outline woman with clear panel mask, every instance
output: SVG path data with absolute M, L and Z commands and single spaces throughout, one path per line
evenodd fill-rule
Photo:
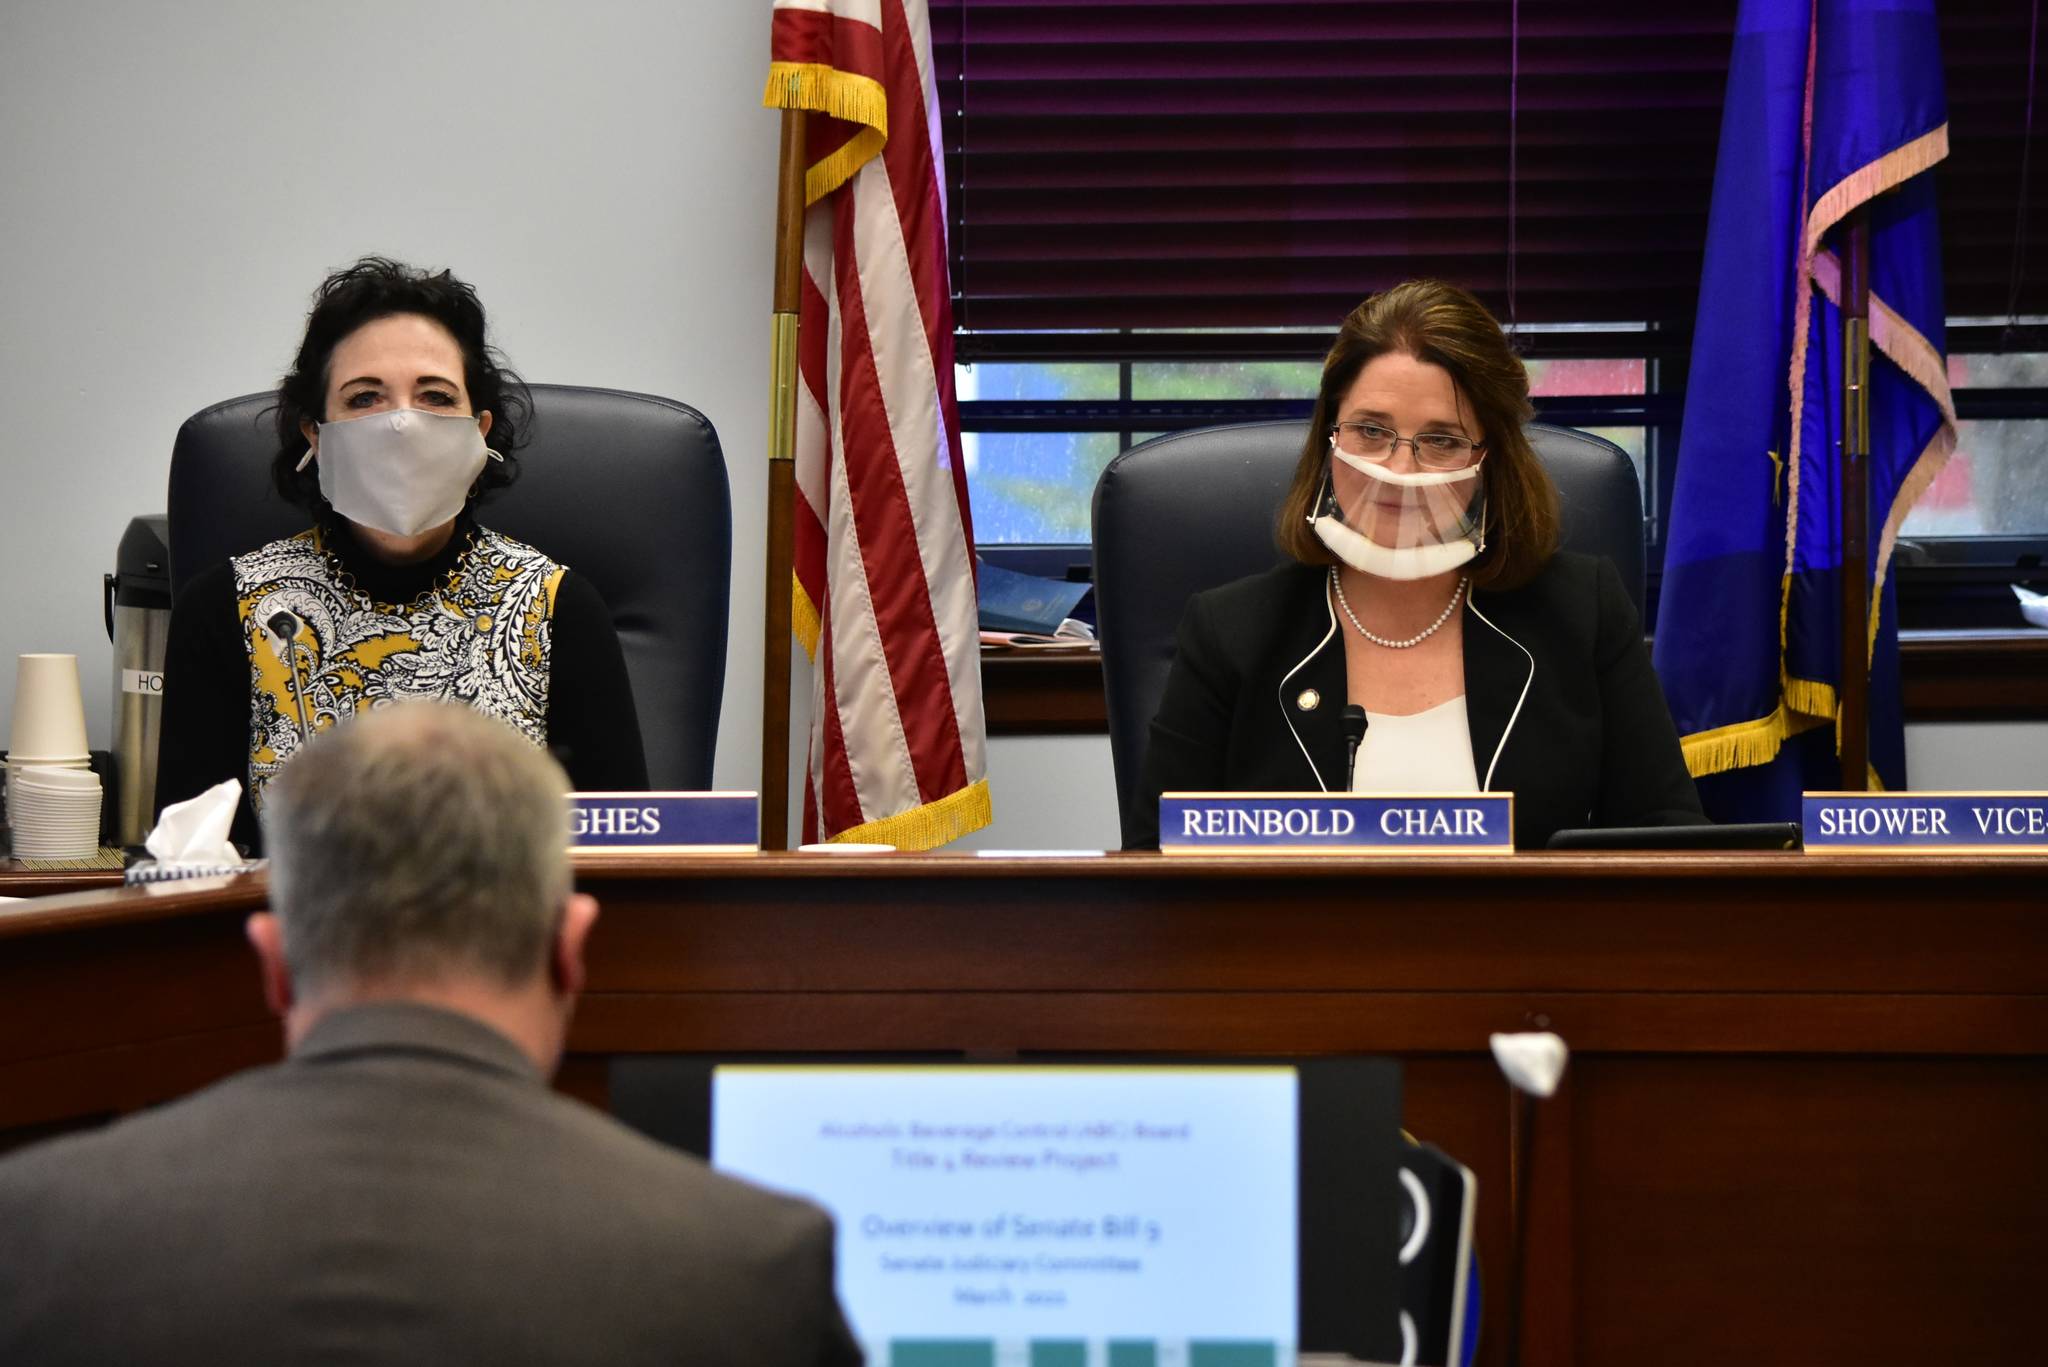
M 1704 822 L 1632 605 L 1611 563 L 1558 550 L 1558 496 L 1523 430 L 1531 415 L 1526 371 L 1496 322 L 1470 293 L 1439 281 L 1411 281 L 1368 299 L 1347 317 L 1325 362 L 1310 428 L 1278 521 L 1278 543 L 1290 563 L 1192 598 L 1179 629 L 1175 662 L 1149 735 L 1141 810 L 1125 832 L 1127 846 L 1157 844 L 1157 798 L 1162 791 L 1515 792 L 1515 844 L 1539 847 L 1559 828 Z M 1354 754 L 1340 717 L 1349 703 L 1363 708 L 1368 724 Z
M 165 671 L 165 705 L 157 794 L 158 809 L 233 777 L 245 786 L 232 838 L 255 849 L 263 788 L 308 739 L 364 710 L 407 697 L 462 700 L 556 751 L 579 789 L 642 790 L 647 778 L 633 699 L 608 609 L 586 578 L 477 521 L 476 506 L 513 480 L 531 409 L 525 386 L 487 343 L 486 316 L 473 288 L 453 276 L 370 256 L 330 276 L 319 288 L 291 369 L 276 390 L 272 479 L 281 497 L 308 510 L 311 527 L 198 573 L 174 607 Z

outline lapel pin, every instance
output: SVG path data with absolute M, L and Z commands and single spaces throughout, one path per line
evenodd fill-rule
M 1297 697 L 1296 702 L 1298 709 L 1305 712 L 1315 710 L 1321 702 L 1319 691 L 1313 688 L 1301 690 Z

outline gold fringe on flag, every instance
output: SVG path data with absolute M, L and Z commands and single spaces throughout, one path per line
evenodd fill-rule
M 819 611 L 799 580 L 792 573 L 792 628 L 796 638 L 808 657 L 815 663 L 821 633 L 821 619 Z
M 886 843 L 904 850 L 929 850 L 991 824 L 992 806 L 986 778 L 932 802 L 844 830 L 830 837 L 828 843 Z
M 874 80 L 822 64 L 771 62 L 763 99 L 764 107 L 812 112 L 863 126 L 852 138 L 806 169 L 806 205 L 813 205 L 845 183 L 864 164 L 882 151 L 887 139 L 887 97 L 881 85 Z
M 1807 221 L 1806 242 L 1808 254 L 1817 251 L 1825 234 L 1854 208 L 1930 169 L 1948 156 L 1948 124 L 1943 124 L 1862 166 L 1832 186 L 1817 199 Z

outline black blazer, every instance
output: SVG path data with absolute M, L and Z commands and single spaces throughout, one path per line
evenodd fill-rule
M 1634 611 L 1615 569 L 1607 560 L 1559 551 L 1531 583 L 1510 591 L 1472 593 L 1464 610 L 1463 645 L 1467 709 L 1476 771 L 1486 791 L 1513 791 L 1515 845 L 1540 849 L 1557 829 L 1706 822 Z M 1177 653 L 1149 736 L 1139 804 L 1123 818 L 1125 848 L 1156 847 L 1158 798 L 1163 791 L 1341 791 L 1347 786 L 1340 714 L 1347 696 L 1344 646 L 1327 596 L 1327 569 L 1290 563 L 1192 597 L 1178 630 Z

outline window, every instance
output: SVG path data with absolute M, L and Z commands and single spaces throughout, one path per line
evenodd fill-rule
M 2024 415 L 2033 405 L 2013 391 L 2048 391 L 2048 353 L 1952 354 L 1947 361 L 1951 388 L 1973 400 L 1965 410 L 2006 416 L 1967 417 L 1959 413 L 1959 445 L 1939 476 L 1914 507 L 1901 530 L 1906 537 L 1926 538 L 2034 536 L 2048 529 L 2048 420 Z
M 944 129 L 962 417 L 978 539 L 985 554 L 1046 574 L 1084 567 L 1093 478 L 1117 451 L 1160 431 L 1253 418 L 1307 416 L 1320 357 L 1336 319 L 1374 288 L 1421 273 L 1460 280 L 1519 325 L 1540 417 L 1600 432 L 1632 454 L 1643 478 L 1655 576 L 1669 495 L 1735 7 L 1724 0 L 1589 0 L 1542 6 L 1462 0 L 1362 5 L 1027 3 L 1022 0 L 931 0 Z M 2028 150 L 2026 16 L 1995 0 L 1948 0 L 1941 8 L 1953 154 L 1940 172 L 1947 299 L 1972 319 L 1950 331 L 1963 449 L 1907 525 L 1900 583 L 1967 565 L 2009 575 L 2048 544 L 2048 325 L 2007 326 L 2007 309 L 2048 314 L 2048 215 L 2020 218 L 2019 169 Z M 2015 241 L 2035 264 L 2013 294 Z

